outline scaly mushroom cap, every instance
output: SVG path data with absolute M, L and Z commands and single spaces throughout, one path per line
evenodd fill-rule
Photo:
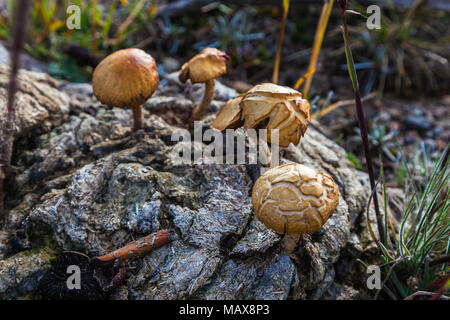
M 310 107 L 309 103 L 306 99 L 302 99 L 302 94 L 294 89 L 269 83 L 264 83 L 251 88 L 245 95 L 241 102 L 242 112 L 241 116 L 244 121 L 244 127 L 249 128 L 254 128 L 262 121 L 270 117 L 270 119 L 266 127 L 268 130 L 268 141 L 271 142 L 271 130 L 275 129 L 279 129 L 279 146 L 287 147 L 291 142 L 296 146 L 299 142 L 301 137 L 305 132 L 310 121 Z
M 252 194 L 252 202 L 255 214 L 260 221 L 261 221 L 268 227 L 279 233 L 296 234 L 311 234 L 320 230 L 325 223 L 332 215 L 338 204 L 338 189 L 332 178 L 328 175 L 322 172 L 318 173 L 306 166 L 295 163 L 289 163 L 271 169 L 262 174 L 255 183 Z
M 204 50 L 195 56 L 190 60 L 182 66 L 181 71 L 179 75 L 179 80 L 184 83 L 189 79 L 191 80 L 191 83 L 203 83 L 221 76 L 226 73 L 226 63 L 232 60 L 226 53 L 220 50 L 213 48 L 205 48 Z
M 241 110 L 240 103 L 242 100 L 243 94 L 233 99 L 228 100 L 222 107 L 214 120 L 211 125 L 211 127 L 216 129 L 220 131 L 227 129 L 236 129 L 242 125 L 241 114 Z
M 302 93 L 288 87 L 276 85 L 271 83 L 263 83 L 252 88 L 244 94 L 227 102 L 221 109 L 217 115 L 211 126 L 221 131 L 230 128 L 234 128 L 244 120 L 244 127 L 249 128 L 254 128 L 264 120 L 270 119 L 266 127 L 268 129 L 267 136 L 267 140 L 271 143 L 271 130 L 275 129 L 279 129 L 279 146 L 287 147 L 291 142 L 296 146 L 299 142 L 301 137 L 305 132 L 310 121 L 310 107 L 309 103 L 306 99 L 302 99 Z
M 94 71 L 92 83 L 94 95 L 103 103 L 111 106 L 120 107 L 134 108 L 139 106 L 146 102 L 154 92 L 159 84 L 159 78 L 155 61 L 151 56 L 142 50 L 134 48 L 130 48 L 114 52 L 101 61 Z

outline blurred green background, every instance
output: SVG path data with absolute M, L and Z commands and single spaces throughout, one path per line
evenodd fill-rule
M 252 84 L 270 80 L 274 62 L 277 40 L 282 14 L 282 1 L 259 1 L 273 5 L 254 5 L 255 1 L 228 4 L 220 1 L 199 1 L 208 4 L 183 11 L 168 10 L 166 6 L 178 1 L 136 0 L 34 0 L 26 49 L 35 58 L 48 62 L 50 73 L 58 78 L 78 82 L 90 81 L 92 69 L 101 57 L 121 48 L 139 47 L 153 55 L 160 66 L 161 73 L 170 72 L 204 47 L 212 46 L 226 51 L 233 60 L 227 79 L 239 88 L 239 81 Z M 446 12 L 419 6 L 411 12 L 410 8 L 395 8 L 387 1 L 382 13 L 382 29 L 368 31 L 362 18 L 354 15 L 349 18 L 352 46 L 363 90 L 366 94 L 374 90 L 393 92 L 407 96 L 415 96 L 425 94 L 444 94 L 448 89 L 449 77 L 448 72 L 449 46 L 449 16 Z M 322 6 L 320 0 L 315 3 L 293 1 L 290 5 L 283 44 L 280 71 L 280 84 L 293 86 L 295 82 L 307 69 L 315 32 Z M 323 76 L 314 83 L 312 93 L 325 94 L 331 89 L 336 90 L 340 83 L 333 83 L 333 76 L 346 75 L 344 49 L 339 29 L 340 21 L 340 10 L 335 6 L 332 11 L 319 59 L 316 75 Z M 10 40 L 14 0 L 2 0 L 0 4 L 0 37 L 6 41 Z M 67 8 L 71 3 L 81 8 L 81 30 L 68 30 L 66 26 Z M 357 5 L 358 1 L 350 1 L 350 9 L 365 13 L 366 6 Z

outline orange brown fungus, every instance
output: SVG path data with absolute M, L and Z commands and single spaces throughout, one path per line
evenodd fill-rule
M 151 56 L 141 49 L 131 48 L 114 52 L 101 61 L 94 71 L 92 83 L 94 94 L 99 101 L 107 105 L 116 107 L 129 108 L 133 109 L 134 123 L 134 130 L 142 129 L 142 104 L 146 102 L 154 92 L 159 84 L 159 78 L 155 61 Z
M 243 123 L 244 128 L 254 128 L 260 125 L 264 120 L 268 119 L 267 127 L 267 140 L 271 143 L 271 131 L 276 129 L 279 130 L 279 145 L 285 147 L 292 143 L 296 146 L 305 132 L 310 121 L 310 106 L 308 101 L 302 98 L 302 93 L 288 87 L 276 85 L 271 83 L 263 83 L 253 87 L 244 94 L 227 102 L 221 109 L 211 126 L 222 131 L 229 128 L 233 128 Z
M 200 119 L 209 106 L 214 96 L 215 79 L 226 73 L 227 69 L 227 63 L 231 61 L 231 58 L 223 51 L 213 48 L 206 48 L 182 66 L 179 76 L 179 80 L 183 83 L 190 79 L 191 83 L 205 83 L 205 90 L 203 98 L 198 107 L 196 107 L 193 111 L 189 121 L 191 128 L 194 121 Z
M 332 178 L 328 175 L 322 172 L 317 172 L 303 165 L 295 163 L 290 163 L 270 169 L 260 176 L 253 187 L 252 198 L 252 203 L 256 217 L 268 227 L 281 234 L 311 234 L 320 230 L 327 220 L 331 217 L 339 202 L 338 195 L 338 189 Z

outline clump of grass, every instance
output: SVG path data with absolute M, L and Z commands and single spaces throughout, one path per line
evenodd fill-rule
M 414 176 L 407 170 L 409 180 L 406 184 L 407 188 L 405 195 L 411 195 L 407 199 L 400 225 L 396 231 L 387 213 L 387 194 L 383 168 L 381 168 L 382 190 L 384 209 L 384 224 L 378 205 L 376 187 L 372 166 L 372 160 L 365 117 L 362 106 L 358 79 L 351 49 L 346 18 L 348 0 L 339 0 L 342 12 L 344 45 L 348 68 L 354 91 L 357 116 L 365 153 L 372 192 L 367 209 L 367 221 L 370 234 L 378 246 L 381 254 L 385 276 L 382 288 L 391 299 L 412 299 L 417 296 L 426 295 L 430 296 L 434 299 L 440 298 L 448 287 L 449 276 L 450 226 L 449 222 L 450 200 L 450 173 L 448 161 L 450 150 L 449 146 L 434 167 L 430 176 L 425 170 L 423 180 L 423 188 L 417 182 L 410 178 Z M 373 197 L 379 238 L 376 238 L 369 220 L 369 207 Z M 389 234 L 388 225 L 392 229 Z M 377 299 L 380 290 L 374 298 Z M 423 167 L 428 168 L 426 162 Z M 429 161 L 424 157 L 424 162 Z
M 382 182 L 385 224 L 385 245 L 370 232 L 380 248 L 383 263 L 384 279 L 382 289 L 391 299 L 414 299 L 421 296 L 431 297 L 432 299 L 449 298 L 443 295 L 449 287 L 450 271 L 450 215 L 450 168 L 449 164 L 450 144 L 432 167 L 431 173 L 427 171 L 422 173 L 423 179 L 420 183 L 415 177 L 419 173 L 415 172 L 427 166 L 427 156 L 422 157 L 423 164 L 410 168 L 405 162 L 404 167 L 406 174 L 405 192 L 406 196 L 404 210 L 399 226 L 394 227 L 388 215 L 386 186 L 382 170 Z M 369 230 L 373 229 L 368 218 Z M 388 234 L 388 224 L 391 230 Z M 379 296 L 380 290 L 375 297 Z

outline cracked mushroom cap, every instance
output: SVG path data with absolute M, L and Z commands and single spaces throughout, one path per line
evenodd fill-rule
M 242 100 L 243 94 L 233 99 L 228 100 L 225 104 L 219 111 L 216 117 L 210 126 L 220 131 L 227 129 L 236 129 L 242 125 L 241 114 L 241 110 L 240 103 Z
M 268 121 L 265 126 L 268 130 L 267 135 L 267 140 L 271 143 L 271 130 L 275 129 L 279 129 L 279 146 L 287 147 L 291 142 L 296 146 L 299 142 L 301 137 L 305 132 L 310 121 L 310 107 L 309 103 L 306 99 L 302 99 L 302 93 L 288 87 L 276 85 L 271 83 L 264 83 L 255 86 L 244 94 L 227 102 L 220 110 L 212 124 L 212 127 L 222 131 L 228 128 L 234 128 L 242 122 L 245 128 L 254 128 L 263 123 L 264 120 Z
M 254 186 L 252 193 L 252 203 L 256 217 L 268 227 L 279 233 L 296 234 L 301 234 L 305 233 L 310 234 L 317 232 L 333 214 L 338 204 L 338 189 L 332 178 L 328 175 L 322 172 L 318 173 L 312 169 L 300 164 L 294 163 L 290 163 L 270 169 L 259 177 Z
M 203 83 L 221 76 L 226 73 L 226 64 L 231 61 L 231 58 L 223 51 L 213 48 L 206 48 L 182 66 L 181 71 L 179 75 L 179 80 L 184 83 L 189 79 L 191 80 L 191 83 Z
M 244 120 L 244 127 L 249 128 L 254 128 L 264 120 L 269 119 L 267 126 L 268 141 L 271 142 L 271 130 L 275 129 L 279 129 L 279 145 L 285 147 L 292 143 L 296 146 L 305 132 L 310 121 L 310 107 L 309 103 L 306 99 L 302 99 L 302 93 L 288 87 L 276 85 L 271 83 L 263 83 L 252 88 L 247 92 L 241 102 L 242 112 L 241 118 Z
M 105 104 L 116 107 L 136 108 L 146 102 L 154 92 L 159 84 L 159 78 L 155 61 L 151 56 L 141 49 L 131 48 L 114 52 L 101 61 L 94 71 L 92 83 L 93 87 L 93 91 L 98 100 Z

